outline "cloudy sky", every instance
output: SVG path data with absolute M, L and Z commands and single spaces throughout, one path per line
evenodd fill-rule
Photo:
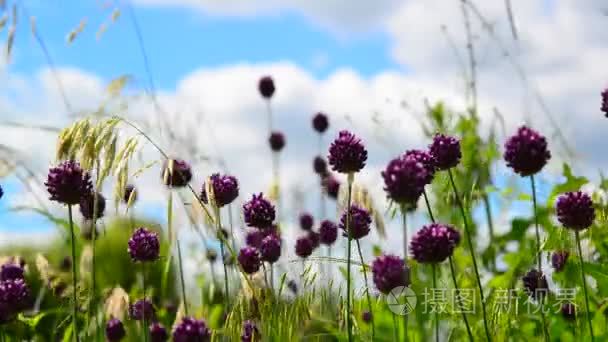
M 0 121 L 61 127 L 69 124 L 71 115 L 97 109 L 107 97 L 105 87 L 114 78 L 129 74 L 132 78 L 125 91 L 134 98 L 126 115 L 151 123 L 159 118 L 144 93 L 153 86 L 168 122 L 213 161 L 225 159 L 227 169 L 241 180 L 241 203 L 254 192 L 267 191 L 271 177 L 266 142 L 265 105 L 256 91 L 258 77 L 272 74 L 278 87 L 272 104 L 277 126 L 287 135 L 287 145 L 282 161 L 283 182 L 286 189 L 302 193 L 303 200 L 286 199 L 288 217 L 302 210 L 315 210 L 316 184 L 310 161 L 318 152 L 317 138 L 309 124 L 314 112 L 323 111 L 329 114 L 332 125 L 323 143 L 323 149 L 340 128 L 351 129 L 361 136 L 370 148 L 370 163 L 359 179 L 382 204 L 380 169 L 390 158 L 406 149 L 426 146 L 418 120 L 425 101 L 444 101 L 456 110 L 463 110 L 466 102 L 465 79 L 468 61 L 462 5 L 460 0 L 385 0 L 353 2 L 346 0 L 157 0 L 109 1 L 23 0 L 17 8 L 18 17 L 10 61 L 3 60 L 0 75 Z M 555 137 L 558 128 L 577 153 L 575 170 L 593 175 L 608 164 L 603 148 L 603 131 L 607 121 L 599 110 L 601 89 L 608 85 L 608 71 L 604 66 L 608 52 L 608 5 L 603 1 L 511 0 L 517 39 L 513 35 L 504 1 L 477 1 L 466 7 L 475 48 L 480 114 L 485 125 L 498 109 L 503 114 L 508 133 L 526 121 L 549 136 L 556 156 L 552 164 L 557 169 L 563 149 Z M 14 177 L 0 179 L 8 195 L 0 202 L 0 242 L 10 243 L 31 233 L 52 234 L 53 229 L 41 218 L 7 212 L 8 208 L 25 199 L 15 194 L 23 190 Z M 0 125 L 0 143 L 18 150 L 29 165 L 42 172 L 52 163 L 55 144 L 53 134 Z M 137 182 L 147 203 L 143 211 L 155 217 L 165 195 L 157 177 L 158 170 L 152 169 Z M 195 170 L 195 187 L 219 165 L 212 163 L 203 164 Z M 154 130 L 150 134 L 161 141 L 164 148 L 175 154 L 183 149 Z M 7 8 L 8 22 L 0 34 L 6 45 L 13 19 Z M 31 32 L 31 17 L 49 57 Z M 66 37 L 83 23 L 83 29 L 71 44 Z M 148 61 L 143 58 L 137 29 L 141 35 Z

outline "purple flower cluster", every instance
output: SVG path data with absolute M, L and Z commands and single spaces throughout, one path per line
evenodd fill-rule
M 237 179 L 235 177 L 228 175 L 221 175 L 217 173 L 210 176 L 211 186 L 213 191 L 215 202 L 218 207 L 222 207 L 231 203 L 238 197 L 239 193 L 239 187 Z M 208 204 L 208 199 L 205 182 L 203 183 L 200 198 L 203 203 Z
M 253 321 L 249 320 L 246 320 L 243 324 L 243 331 L 241 337 L 241 341 L 244 342 L 249 342 L 262 340 L 261 339 L 260 333 L 256 325 Z
M 557 251 L 552 254 L 551 259 L 551 263 L 556 273 L 557 272 L 561 272 L 564 268 L 566 264 L 569 257 L 569 252 L 565 250 L 561 250 L 563 251 Z
M 548 283 L 545 276 L 541 271 L 537 271 L 536 269 L 532 269 L 524 275 L 522 279 L 524 287 L 527 293 L 531 298 L 536 299 L 544 297 L 548 292 Z
M 136 230 L 128 241 L 128 251 L 133 261 L 144 262 L 150 262 L 155 261 L 159 258 L 160 250 L 160 244 L 157 233 L 150 231 L 142 227 Z
M 359 206 L 352 204 L 349 209 L 350 215 L 350 220 L 347 228 L 347 213 L 346 211 L 342 214 L 339 225 L 339 228 L 344 231 L 344 236 L 349 237 L 353 239 L 360 239 L 368 235 L 370 230 L 370 226 L 372 221 L 370 214 L 367 210 Z
M 312 126 L 314 130 L 321 134 L 325 132 L 328 129 L 329 125 L 329 121 L 327 115 L 321 112 L 319 112 L 313 117 L 312 122 Z
M 180 187 L 184 187 L 188 185 L 192 178 L 192 172 L 191 167 L 186 161 L 179 159 L 173 159 L 165 161 L 163 168 L 162 174 L 161 174 L 163 181 L 166 186 L 179 188 Z
M 328 160 L 334 171 L 347 174 L 358 172 L 364 167 L 367 160 L 368 154 L 360 139 L 349 131 L 344 130 L 339 132 L 338 138 L 335 139 L 330 146 Z
M 451 226 L 437 223 L 433 223 L 425 226 L 415 234 L 410 243 L 410 248 L 413 258 L 420 263 L 438 263 L 442 262 L 452 255 L 455 248 L 460 243 L 460 233 Z
M 261 260 L 259 251 L 256 248 L 249 246 L 241 248 L 238 256 L 238 260 L 242 268 L 245 273 L 250 274 L 257 272 L 261 266 Z
M 460 145 L 458 138 L 437 133 L 434 137 L 432 142 L 429 147 L 429 151 L 433 158 L 433 165 L 439 170 L 445 170 L 457 166 L 462 156 Z
M 13 280 L 20 279 L 24 279 L 24 268 L 20 265 L 14 262 L 7 262 L 0 267 L 0 281 Z
M 261 95 L 266 99 L 270 99 L 273 95 L 275 91 L 275 87 L 273 79 L 269 76 L 264 76 L 259 80 L 258 85 L 258 89 Z
M 313 169 L 315 173 L 322 177 L 325 177 L 328 171 L 327 168 L 327 164 L 325 160 L 322 156 L 316 156 L 313 161 Z
M 149 328 L 150 338 L 151 342 L 164 342 L 168 340 L 169 336 L 167 331 L 165 327 L 161 324 L 157 322 L 151 324 Z
M 436 170 L 434 158 L 429 151 L 424 150 L 412 149 L 414 150 L 409 150 L 405 152 L 405 157 L 412 158 L 423 165 L 425 167 L 427 174 L 426 184 L 430 184 L 432 181 Z
M 385 185 L 384 189 L 387 193 L 388 197 L 399 204 L 411 204 L 416 203 L 424 190 L 425 185 L 432 179 L 432 174 L 429 178 L 428 166 L 419 161 L 411 155 L 404 155 L 390 161 L 386 168 L 381 174 L 384 180 Z
M 325 220 L 321 222 L 319 230 L 319 237 L 320 243 L 327 245 L 332 245 L 336 241 L 338 233 L 338 229 L 336 224 L 329 220 Z
M 279 152 L 283 149 L 286 143 L 286 141 L 285 137 L 283 133 L 278 131 L 272 131 L 270 135 L 268 141 L 272 151 Z
M 78 162 L 70 160 L 62 163 L 57 166 L 50 169 L 48 175 L 47 181 L 44 183 L 50 195 L 50 200 L 69 205 L 74 205 L 80 203 L 81 197 L 86 194 L 92 192 L 92 184 L 89 173 L 84 171 Z
M 372 271 L 374 284 L 381 293 L 388 294 L 393 289 L 399 286 L 408 286 L 410 282 L 409 277 L 409 270 L 406 266 L 404 260 L 396 256 L 390 255 L 384 255 L 375 259 L 372 265 Z
M 211 332 L 204 320 L 198 320 L 192 317 L 184 317 L 180 323 L 176 326 L 173 332 L 173 342 L 206 342 L 210 341 L 211 337 Z
M 314 249 L 314 243 L 310 237 L 308 236 L 301 236 L 303 237 L 299 237 L 296 241 L 295 247 L 295 251 L 296 255 L 302 258 L 306 258 L 310 256 L 312 253 Z
M 145 298 L 137 301 L 129 306 L 129 317 L 134 320 L 140 321 L 145 319 L 147 321 L 153 321 L 156 315 L 156 311 L 152 302 Z
M 556 204 L 556 213 L 559 222 L 567 228 L 579 231 L 589 228 L 592 225 L 595 218 L 595 211 L 591 197 L 587 194 L 580 191 L 568 192 L 559 197 Z
M 525 126 L 521 126 L 518 130 L 516 134 L 509 138 L 505 144 L 505 151 L 503 156 L 507 164 L 507 166 L 511 168 L 522 177 L 533 175 L 540 171 L 546 164 L 551 157 L 551 153 L 548 149 L 546 138 L 535 131 Z
M 310 231 L 312 228 L 314 224 L 314 220 L 313 216 L 309 213 L 307 212 L 303 212 L 299 217 L 300 228 L 306 231 Z
M 127 184 L 124 190 L 123 203 L 128 204 L 129 204 L 130 199 L 133 204 L 137 199 L 137 191 L 134 185 L 130 184 Z
M 259 193 L 256 197 L 255 193 L 251 200 L 243 204 L 244 220 L 247 226 L 262 229 L 271 227 L 275 219 L 275 208 L 270 201 L 263 197 L 263 193 Z
M 261 260 L 270 263 L 275 263 L 280 258 L 281 252 L 281 239 L 275 234 L 270 234 L 264 238 L 261 242 L 259 249 Z
M 570 302 L 565 302 L 567 303 L 563 303 L 560 309 L 563 318 L 569 321 L 574 321 L 576 318 L 576 307 L 574 304 Z
M 335 200 L 338 198 L 340 187 L 340 183 L 336 177 L 333 175 L 329 174 L 327 175 L 321 179 L 321 184 L 322 186 L 329 198 L 331 198 Z
M 121 321 L 115 318 L 111 318 L 106 325 L 106 337 L 108 341 L 113 342 L 121 341 L 126 335 L 126 331 Z
M 92 220 L 94 215 L 98 218 L 100 218 L 104 216 L 106 205 L 106 200 L 104 196 L 100 193 L 92 191 L 82 196 L 80 201 L 79 208 L 81 213 L 84 218 L 88 220 Z M 95 199 L 97 202 L 97 208 L 95 213 Z
M 9 279 L 0 281 L 0 324 L 11 321 L 16 315 L 26 307 L 29 296 L 29 288 L 23 279 Z

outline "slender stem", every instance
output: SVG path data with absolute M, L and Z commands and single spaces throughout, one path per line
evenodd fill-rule
M 575 235 L 577 246 L 579 257 L 580 266 L 582 283 L 584 292 L 586 308 L 586 315 L 588 323 L 591 339 L 591 341 L 594 341 L 594 336 L 590 309 L 589 300 L 587 289 L 583 258 L 580 239 L 579 232 L 575 230 Z
M 404 259 L 405 265 L 407 265 L 408 251 L 408 235 L 407 216 L 407 212 L 406 207 L 402 204 L 401 209 L 403 228 L 403 247 Z M 409 314 L 407 311 L 403 317 L 404 337 L 406 341 L 409 340 L 408 326 Z
M 74 230 L 72 209 L 72 205 L 68 205 L 68 211 L 69 223 L 71 238 L 71 246 L 72 268 L 72 276 L 73 294 L 72 298 L 73 302 L 73 315 L 72 319 L 73 327 L 73 336 L 75 341 L 79 341 L 77 322 L 78 305 L 77 296 L 77 270 L 76 263 L 77 265 L 76 252 L 76 243 Z
M 493 241 L 494 243 L 494 227 L 492 214 L 491 210 L 491 206 L 488 195 L 484 192 L 482 199 L 484 204 L 484 208 L 486 216 L 486 220 L 488 225 L 489 241 L 489 246 L 494 246 Z M 496 258 L 495 253 L 492 253 L 492 271 L 495 272 L 497 268 L 496 263 Z
M 461 212 L 464 227 L 465 231 L 465 235 L 472 260 L 473 265 L 476 278 L 477 285 L 480 295 L 482 310 L 484 325 L 485 332 L 487 340 L 492 341 L 488 325 L 485 299 L 478 268 L 474 249 L 471 238 L 470 230 L 469 229 L 467 216 L 459 193 L 454 180 L 451 169 L 447 169 L 449 177 L 454 193 L 456 200 Z
M 353 341 L 352 331 L 351 300 L 351 247 L 352 239 L 350 231 L 350 222 L 351 218 L 350 211 L 352 191 L 352 186 L 354 178 L 354 174 L 350 173 L 348 176 L 348 193 L 347 197 L 346 218 L 347 244 L 347 283 L 346 306 L 347 323 L 348 335 L 348 340 L 349 342 Z
M 438 311 L 439 310 L 435 309 L 435 322 L 434 326 L 435 330 L 435 338 L 436 342 L 439 342 L 439 320 Z M 436 279 L 436 265 L 434 262 L 432 265 L 432 276 L 433 288 L 437 290 Z
M 178 261 L 180 277 L 180 282 L 182 293 L 182 298 L 184 307 L 184 311 L 187 317 L 188 315 L 188 305 L 186 292 L 185 285 L 183 267 L 181 248 L 181 246 L 179 238 L 176 240 L 178 256 Z
M 270 263 L 270 287 L 273 292 L 274 292 L 274 268 L 273 263 Z
M 399 339 L 399 334 L 398 330 L 399 330 L 397 322 L 396 314 L 393 313 L 392 315 L 393 321 L 393 329 L 394 341 L 398 341 Z
M 269 135 L 272 131 L 273 129 L 273 119 L 271 103 L 270 99 L 268 99 L 267 101 L 266 99 L 267 117 L 267 124 Z
M 221 221 L 220 208 L 216 205 L 214 205 L 215 212 L 215 216 L 217 235 L 221 235 L 220 242 L 220 252 L 222 255 L 222 261 L 224 277 L 224 293 L 225 297 L 224 300 L 225 310 L 228 311 L 229 301 L 229 287 L 228 272 L 227 267 L 224 256 L 224 244 L 223 233 L 221 225 Z
M 144 305 L 144 312 L 142 322 L 142 332 L 144 335 L 144 341 L 147 342 L 148 340 L 147 317 L 147 313 Z M 146 299 L 146 289 L 147 291 L 146 282 L 146 266 L 145 262 L 142 262 L 142 278 L 143 296 L 144 302 Z
M 533 212 L 535 223 L 535 232 L 537 252 L 537 266 L 540 273 L 542 276 L 542 263 L 540 231 L 539 226 L 537 211 L 537 206 L 536 189 L 534 177 L 535 176 L 531 175 L 530 179 L 532 191 L 533 207 Z M 541 319 L 543 327 L 543 332 L 545 341 L 550 341 L 549 333 L 547 329 L 546 321 L 544 312 L 543 307 L 544 297 L 539 295 L 539 300 Z M 538 277 L 538 288 L 542 288 L 542 277 Z
M 466 313 L 464 311 L 462 302 L 462 298 L 460 298 L 460 290 L 457 282 L 455 268 L 452 256 L 450 256 L 449 261 L 451 273 L 454 289 L 456 290 L 458 302 L 459 307 L 460 307 L 463 320 L 465 323 L 466 328 L 469 339 L 469 341 L 473 342 L 473 338 L 471 330 Z M 432 222 L 435 223 L 435 221 L 431 207 L 425 189 L 423 193 L 427 208 L 427 210 Z
M 264 281 L 267 288 L 270 288 L 268 277 L 268 273 L 266 267 L 265 262 L 262 262 L 262 267 L 264 275 Z
M 371 317 L 371 321 L 370 321 L 372 329 L 372 341 L 375 337 L 375 332 L 374 315 L 372 305 L 371 296 L 370 296 L 368 283 L 367 272 L 359 240 L 357 238 L 356 242 L 358 251 L 362 265 L 364 278 L 366 289 L 366 294 L 368 306 L 368 309 L 370 313 Z
M 460 290 L 457 282 L 456 275 L 453 258 L 451 255 L 449 258 L 450 271 L 454 287 L 456 291 L 457 300 L 462 316 L 463 320 L 465 323 L 466 328 L 469 339 L 469 341 L 473 342 L 474 341 L 469 323 L 467 317 L 466 313 L 464 311 L 464 306 L 462 302 L 462 298 L 460 296 Z

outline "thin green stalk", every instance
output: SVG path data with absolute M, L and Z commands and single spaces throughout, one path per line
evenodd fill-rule
M 368 309 L 370 313 L 371 317 L 371 321 L 370 321 L 372 329 L 372 341 L 375 337 L 375 331 L 374 316 L 371 298 L 369 291 L 369 287 L 368 283 L 367 272 L 359 240 L 357 239 L 356 241 L 357 247 L 361 262 L 363 265 L 363 272 L 366 289 L 366 294 L 368 306 Z
M 404 257 L 403 255 L 405 265 L 407 265 L 408 251 L 408 237 L 407 216 L 407 212 L 406 207 L 402 204 L 401 209 L 403 228 L 403 249 Z M 407 342 L 409 339 L 408 326 L 409 314 L 410 313 L 406 312 L 403 318 L 404 338 Z
M 148 342 L 148 334 L 147 315 L 145 309 L 144 312 L 142 322 L 142 332 L 144 335 L 144 342 Z M 146 266 L 145 262 L 142 262 L 142 280 L 143 296 L 144 302 L 146 299 L 146 289 L 147 291 L 146 282 Z
M 73 293 L 72 297 L 73 303 L 72 302 L 73 314 L 72 320 L 73 326 L 73 336 L 75 341 L 79 341 L 77 322 L 78 305 L 77 296 L 77 270 L 76 266 L 77 262 L 76 255 L 76 243 L 74 230 L 72 209 L 72 205 L 68 205 L 68 213 L 69 223 L 71 238 L 71 246 L 72 268 L 72 277 Z
M 542 264 L 541 245 L 540 232 L 537 211 L 537 206 L 536 189 L 534 175 L 530 175 L 530 179 L 532 191 L 533 207 L 533 211 L 535 223 L 535 230 L 537 253 L 537 262 L 538 270 L 542 275 Z M 543 333 L 545 341 L 550 341 L 550 337 L 547 328 L 545 316 L 543 309 L 544 296 L 539 296 L 539 302 L 541 318 L 542 323 L 543 327 Z M 538 287 L 541 288 L 541 276 L 538 279 Z
M 229 301 L 229 283 L 227 266 L 224 257 L 224 242 L 222 229 L 221 224 L 221 217 L 220 208 L 216 205 L 214 205 L 215 213 L 216 228 L 218 236 L 222 234 L 222 238 L 220 238 L 220 252 L 222 255 L 222 261 L 224 277 L 224 292 L 225 296 L 224 300 L 225 310 L 228 311 Z
M 180 242 L 179 238 L 176 239 L 176 240 L 178 256 L 178 261 L 180 277 L 180 282 L 182 293 L 182 297 L 184 308 L 185 315 L 188 316 L 188 305 L 186 292 L 185 285 L 183 267 L 182 256 Z
M 492 340 L 488 325 L 485 299 L 478 268 L 474 249 L 471 238 L 466 212 L 452 174 L 451 169 L 447 169 L 449 177 L 456 199 L 458 205 L 460 209 L 463 220 L 464 229 L 469 251 L 471 256 L 475 274 L 476 278 L 477 285 L 480 295 L 482 310 L 484 326 L 486 337 L 488 341 Z
M 346 213 L 346 218 L 347 244 L 347 277 L 346 312 L 347 318 L 348 340 L 349 342 L 353 341 L 352 329 L 351 300 L 351 247 L 352 239 L 350 231 L 350 219 L 351 221 L 350 209 L 352 197 L 352 186 L 354 179 L 354 174 L 350 173 L 348 176 L 348 191 Z
M 580 266 L 581 272 L 581 276 L 583 287 L 585 299 L 586 309 L 586 315 L 588 323 L 591 339 L 591 341 L 594 341 L 594 336 L 591 315 L 589 301 L 588 293 L 587 289 L 583 258 L 579 233 L 578 231 L 575 231 L 575 235 L 577 246 L 579 257 Z
M 488 195 L 485 192 L 482 197 L 486 217 L 487 225 L 488 223 L 489 242 L 490 246 L 493 246 L 494 238 L 494 227 L 493 218 L 491 210 L 491 206 Z M 492 255 L 492 271 L 496 272 L 497 267 L 496 264 L 496 258 L 493 252 Z
M 455 268 L 452 255 L 449 259 L 451 277 L 453 282 L 454 289 L 456 290 L 458 300 L 458 304 L 461 310 L 461 314 L 466 327 L 467 332 L 469 339 L 469 341 L 473 342 L 473 338 L 471 329 L 468 320 L 467 316 L 463 309 L 462 298 L 460 298 L 460 289 L 457 282 Z M 427 194 L 425 190 L 423 190 L 424 199 L 427 207 L 427 211 L 430 217 L 432 222 L 435 223 L 434 217 Z
M 435 320 L 434 324 L 435 332 L 435 338 L 436 342 L 439 342 L 439 318 L 438 311 L 436 308 L 435 313 Z M 433 288 L 437 290 L 436 279 L 436 265 L 434 262 L 432 265 L 432 276 Z
M 393 313 L 392 315 L 393 321 L 393 329 L 394 341 L 398 341 L 399 339 L 399 334 L 398 330 L 399 330 L 397 322 L 396 314 Z

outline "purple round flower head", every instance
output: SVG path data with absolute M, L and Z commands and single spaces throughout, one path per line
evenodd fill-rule
M 192 172 L 191 167 L 186 161 L 179 159 L 172 159 L 169 161 L 165 161 L 163 168 L 162 177 L 163 181 L 166 186 L 173 187 L 184 187 L 188 185 L 192 178 Z M 170 170 L 169 165 L 170 162 L 172 162 L 172 170 Z
M 256 325 L 253 321 L 249 320 L 246 320 L 243 324 L 243 332 L 241 336 L 241 341 L 244 342 L 260 341 L 261 340 L 261 336 L 258 329 Z
M 556 212 L 558 220 L 561 223 L 567 228 L 580 231 L 588 228 L 592 225 L 595 218 L 595 211 L 591 197 L 587 194 L 580 191 L 570 192 L 565 193 L 558 198 L 556 205 Z
M 8 322 L 14 318 L 16 314 L 23 310 L 27 305 L 27 300 L 29 296 L 29 288 L 23 279 L 12 279 L 10 280 L 4 280 L 0 281 L 0 324 Z
M 312 230 L 311 230 L 309 231 L 308 232 L 308 236 L 311 241 L 312 241 L 313 245 L 313 249 L 315 249 L 319 247 L 320 245 L 320 234 Z
M 303 212 L 299 217 L 299 221 L 301 229 L 308 231 L 311 230 L 314 224 L 314 220 L 313 216 L 309 213 L 307 212 Z
M 297 294 L 298 288 L 298 287 L 295 281 L 294 280 L 290 280 L 287 282 L 287 286 L 289 289 L 293 294 Z
M 7 262 L 1 266 L 0 271 L 0 281 L 20 279 L 24 279 L 24 268 L 20 265 L 16 263 L 12 262 Z
M 433 223 L 425 226 L 415 234 L 410 243 L 410 248 L 414 259 L 421 263 L 438 263 L 442 262 L 452 255 L 455 247 L 460 243 L 460 233 L 451 226 L 437 223 Z
M 258 85 L 258 89 L 261 95 L 266 99 L 270 99 L 273 95 L 275 91 L 275 87 L 273 79 L 269 76 L 263 76 L 259 81 Z
M 279 152 L 283 149 L 286 143 L 285 137 L 283 133 L 277 131 L 273 131 L 270 136 L 268 141 L 272 151 Z
M 344 130 L 339 132 L 338 136 L 330 146 L 328 160 L 334 171 L 347 174 L 360 171 L 365 165 L 368 154 L 360 139 L 349 131 Z
M 412 158 L 423 165 L 427 171 L 427 175 L 426 184 L 430 184 L 433 179 L 435 171 L 435 164 L 433 156 L 429 152 L 425 150 L 421 150 L 413 149 L 414 150 L 409 150 L 405 152 L 404 156 Z
M 551 261 L 553 267 L 556 273 L 562 271 L 565 266 L 569 256 L 569 252 L 565 250 L 561 250 L 563 251 L 557 251 L 552 254 Z
M 126 186 L 124 192 L 123 201 L 125 204 L 129 204 L 129 200 L 131 199 L 131 195 L 133 197 L 131 201 L 133 204 L 137 199 L 137 191 L 134 185 L 129 184 L 127 185 Z
M 250 274 L 254 273 L 258 271 L 261 265 L 260 255 L 257 249 L 253 247 L 247 246 L 241 249 L 238 256 L 238 260 L 242 267 L 245 273 Z
M 222 207 L 231 203 L 238 197 L 239 193 L 239 188 L 237 179 L 235 177 L 228 175 L 223 175 L 221 176 L 217 173 L 211 176 L 210 178 L 216 203 L 218 207 Z M 201 192 L 200 197 L 203 203 L 207 204 L 208 201 L 205 182 L 203 184 Z
M 249 246 L 256 248 L 259 248 L 264 237 L 264 233 L 262 230 L 255 228 L 251 229 L 248 229 L 245 238 L 246 245 Z
M 403 259 L 399 257 L 391 255 L 384 255 L 375 259 L 372 265 L 372 271 L 374 284 L 381 293 L 388 294 L 393 289 L 400 286 L 409 286 L 409 270 L 406 266 Z
M 337 225 L 333 222 L 329 220 L 325 220 L 320 223 L 319 233 L 320 243 L 327 245 L 332 245 L 336 241 L 337 237 Z
M 211 332 L 204 320 L 197 320 L 191 317 L 184 317 L 180 323 L 175 327 L 173 334 L 173 342 L 206 342 L 210 341 L 211 336 Z
M 306 258 L 311 255 L 314 249 L 314 242 L 307 236 L 302 236 L 304 237 L 299 237 L 296 241 L 295 247 L 295 251 L 296 255 L 302 258 Z
M 319 112 L 313 117 L 312 121 L 312 125 L 314 129 L 314 130 L 321 134 L 325 132 L 328 128 L 329 127 L 329 123 L 327 115 L 321 112 Z
M 281 253 L 281 239 L 274 234 L 270 234 L 262 240 L 260 248 L 260 252 L 261 260 L 266 262 L 273 263 L 277 261 L 280 257 Z
M 457 138 L 438 133 L 434 136 L 432 144 L 429 147 L 429 151 L 433 158 L 435 167 L 439 170 L 445 170 L 457 166 L 462 156 L 460 146 L 460 142 Z
M 322 185 L 326 192 L 328 196 L 329 197 L 333 199 L 337 199 L 338 197 L 340 186 L 340 182 L 332 175 L 328 175 L 322 179 Z
M 347 233 L 347 214 L 346 209 L 340 218 L 339 228 L 344 231 L 344 236 L 348 237 L 348 235 L 353 239 L 360 239 L 368 235 L 370 230 L 370 226 L 372 221 L 370 214 L 367 210 L 363 208 L 353 204 L 349 209 L 350 213 L 350 220 L 348 229 L 349 229 L 350 234 Z
M 521 126 L 518 130 L 516 134 L 509 138 L 505 144 L 505 151 L 503 155 L 508 167 L 510 167 L 522 177 L 533 175 L 540 171 L 546 164 L 551 157 L 550 151 L 548 150 L 546 138 L 535 131 L 525 126 Z
M 159 258 L 160 250 L 160 245 L 157 233 L 150 231 L 142 227 L 136 230 L 128 241 L 128 251 L 133 261 L 146 262 L 151 261 L 155 261 Z
M 545 275 L 541 272 L 537 271 L 536 269 L 532 269 L 522 278 L 524 287 L 526 291 L 531 298 L 536 299 L 539 297 L 544 297 L 548 292 L 548 284 Z
M 113 342 L 120 341 L 126 336 L 126 332 L 122 322 L 115 318 L 111 318 L 106 325 L 106 337 L 108 341 Z
M 92 191 L 92 184 L 89 173 L 84 171 L 78 162 L 70 160 L 62 163 L 57 166 L 50 169 L 48 175 L 47 181 L 44 183 L 50 195 L 50 200 L 69 205 L 74 205 L 79 203 L 82 196 Z
M 248 226 L 262 229 L 271 227 L 273 222 L 275 219 L 275 208 L 270 201 L 264 198 L 261 192 L 257 196 L 254 194 L 251 200 L 247 202 L 243 205 L 244 216 L 244 220 L 247 225 Z
M 428 180 L 428 172 L 425 166 L 412 157 L 407 157 L 403 156 L 390 161 L 386 168 L 381 174 L 384 180 L 385 185 L 384 189 L 387 193 L 387 197 L 400 204 L 409 204 L 416 203 L 421 195 Z
M 168 333 L 165 327 L 161 324 L 157 322 L 151 324 L 149 328 L 150 338 L 151 342 L 163 342 L 168 341 L 169 337 Z
M 366 310 L 362 314 L 362 318 L 363 322 L 368 323 L 370 323 L 372 319 L 372 314 L 371 312 Z
M 104 216 L 106 205 L 106 200 L 104 196 L 100 193 L 91 192 L 82 196 L 80 201 L 79 208 L 81 213 L 84 218 L 88 220 L 92 220 L 94 215 L 98 218 L 100 218 Z M 97 209 L 94 214 L 95 208 L 94 209 L 95 202 L 95 195 L 97 198 Z
M 145 319 L 147 321 L 151 321 L 155 319 L 156 311 L 152 302 L 145 298 L 137 301 L 129 306 L 129 317 L 134 320 L 140 321 Z
M 605 116 L 608 117 L 608 88 L 607 88 L 602 91 L 601 96 L 602 100 L 601 105 L 601 111 L 604 112 Z
M 327 164 L 325 160 L 322 156 L 316 156 L 313 161 L 313 169 L 315 173 L 322 176 L 327 174 Z
M 560 311 L 561 313 L 563 318 L 569 321 L 574 321 L 576 318 L 576 307 L 573 303 L 569 302 L 567 302 L 562 304 Z

